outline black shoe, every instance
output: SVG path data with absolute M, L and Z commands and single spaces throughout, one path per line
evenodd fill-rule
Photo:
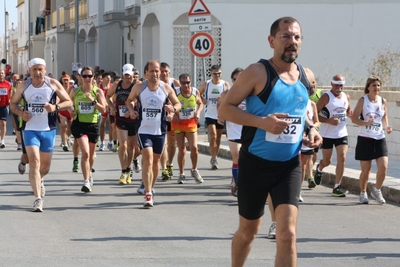
M 346 197 L 346 193 L 340 189 L 340 186 L 337 186 L 339 187 L 334 188 L 332 194 L 332 196 L 337 197 Z
M 316 168 L 314 179 L 316 185 L 320 185 L 322 181 L 322 177 L 323 173 L 319 171 L 318 172 L 319 165 L 319 163 Z
M 309 189 L 314 188 L 316 187 L 316 184 L 314 178 L 310 177 L 306 180 L 308 180 L 308 188 L 311 188 Z

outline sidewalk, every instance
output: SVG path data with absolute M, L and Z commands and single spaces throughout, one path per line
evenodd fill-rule
M 400 163 L 396 160 L 391 160 L 389 157 L 389 163 L 386 178 L 383 185 L 382 190 L 383 197 L 388 201 L 391 201 L 396 203 L 400 203 Z M 350 151 L 347 153 L 346 166 L 342 183 L 342 187 L 352 193 L 359 194 L 359 184 L 360 164 L 355 159 L 354 151 Z M 335 170 L 336 154 L 334 151 L 332 158 L 332 165 L 325 168 L 322 180 L 322 184 L 333 186 L 335 181 Z M 209 145 L 207 133 L 204 128 L 200 129 L 199 128 L 198 145 L 199 152 L 209 154 Z M 218 156 L 222 158 L 231 158 L 226 135 L 223 135 L 222 138 L 220 150 Z M 376 165 L 373 161 L 368 187 L 368 192 L 370 192 L 375 184 L 376 170 Z M 319 154 L 318 161 L 321 157 L 321 151 Z

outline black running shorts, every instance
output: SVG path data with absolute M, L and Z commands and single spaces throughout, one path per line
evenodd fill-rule
M 298 207 L 301 184 L 301 170 L 299 157 L 297 156 L 288 161 L 282 162 L 270 161 L 262 159 L 242 149 L 241 149 L 239 157 L 238 190 L 238 198 L 239 214 L 249 220 L 254 220 L 260 218 L 264 213 L 265 205 L 268 194 L 270 192 L 274 208 L 282 204 L 290 204 Z
M 386 142 L 385 138 L 378 140 L 375 139 L 358 136 L 357 141 L 357 143 L 355 151 L 355 159 L 358 160 L 363 160 L 367 161 L 377 159 L 381 157 L 388 156 L 388 151 Z

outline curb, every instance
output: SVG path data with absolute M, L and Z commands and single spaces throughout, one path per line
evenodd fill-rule
M 382 194 L 386 201 L 394 202 L 396 203 L 400 203 L 400 187 L 399 189 L 388 186 L 383 185 L 381 189 Z M 342 183 L 343 188 L 344 188 L 350 192 L 356 194 L 360 194 L 358 174 L 356 178 L 347 176 L 343 176 Z M 335 183 L 335 175 L 334 169 L 328 172 L 324 172 L 322 179 L 322 184 L 326 186 L 333 186 Z M 227 146 L 221 145 L 219 150 L 218 157 L 228 159 L 232 159 L 231 154 Z M 199 141 L 198 144 L 198 149 L 199 153 L 209 154 L 209 146 L 207 143 Z M 374 183 L 368 181 L 367 192 L 371 192 L 374 186 Z M 329 166 L 325 169 L 333 168 L 336 166 Z M 374 181 L 376 179 L 371 179 Z

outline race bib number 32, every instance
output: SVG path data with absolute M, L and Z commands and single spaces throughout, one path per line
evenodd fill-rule
M 291 121 L 292 123 L 286 127 L 286 129 L 280 134 L 274 134 L 267 132 L 266 133 L 266 141 L 278 143 L 286 143 L 290 144 L 297 143 L 302 136 L 303 130 L 302 124 L 301 117 L 297 116 L 290 116 L 286 118 L 284 118 L 281 120 Z

